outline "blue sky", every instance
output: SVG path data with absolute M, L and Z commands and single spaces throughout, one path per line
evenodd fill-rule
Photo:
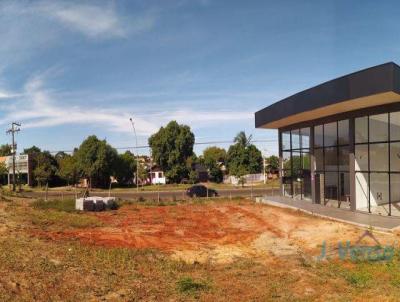
M 22 130 L 17 136 L 19 150 L 32 145 L 51 150 L 70 150 L 91 133 L 106 139 L 115 147 L 134 146 L 134 138 L 129 121 L 130 116 L 134 117 L 139 138 L 139 145 L 145 145 L 149 136 L 172 119 L 191 126 L 198 142 L 222 140 L 231 140 L 240 129 L 260 140 L 272 140 L 258 145 L 269 153 L 276 153 L 276 131 L 254 129 L 254 112 L 276 101 L 299 91 L 344 74 L 389 61 L 400 62 L 400 23 L 398 19 L 400 4 L 396 1 L 269 1 L 165 0 L 87 1 L 12 1 L 2 0 L 0 6 L 0 143 L 7 143 L 11 139 L 5 133 L 10 121 L 22 122 Z M 199 154 L 204 145 L 195 147 Z

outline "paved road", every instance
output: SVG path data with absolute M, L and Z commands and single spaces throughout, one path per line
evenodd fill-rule
M 127 191 L 112 191 L 110 195 L 126 200 L 136 200 L 140 198 L 153 200 L 158 199 L 158 195 L 162 199 L 167 199 L 169 200 L 174 199 L 178 200 L 183 198 L 187 198 L 185 194 L 185 191 L 181 190 L 163 191 L 158 192 L 150 191 L 140 191 L 131 190 Z M 242 188 L 238 189 L 223 189 L 217 190 L 219 197 L 246 197 L 268 195 L 273 195 L 277 193 L 279 189 L 277 188 Z M 48 191 L 48 199 L 56 199 L 66 197 L 74 197 L 75 193 L 71 191 L 67 192 L 62 192 Z M 28 197 L 41 198 L 45 198 L 45 192 L 24 192 L 23 195 Z M 90 196 L 108 196 L 108 192 L 104 191 L 102 192 L 91 192 Z

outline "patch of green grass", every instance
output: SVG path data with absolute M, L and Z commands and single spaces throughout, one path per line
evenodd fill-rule
M 60 199 L 50 200 L 46 201 L 42 199 L 37 199 L 39 200 L 35 200 L 32 204 L 32 207 L 36 209 L 40 209 L 44 210 L 48 209 L 52 209 L 60 211 L 69 212 L 76 212 L 75 207 L 75 201 L 74 199 L 70 199 L 58 200 Z
M 79 228 L 98 227 L 104 225 L 96 217 L 88 215 L 84 213 L 68 213 L 59 211 L 49 210 L 35 210 L 28 213 L 27 217 L 31 222 L 33 224 L 41 227 L 58 226 L 66 227 Z
M 196 293 L 200 291 L 204 291 L 209 289 L 209 285 L 202 281 L 196 281 L 194 280 L 190 277 L 185 277 L 178 280 L 177 284 L 177 288 L 180 293 L 191 294 Z
M 360 288 L 364 288 L 368 286 L 373 278 L 373 276 L 368 272 L 363 270 L 361 271 L 350 271 L 346 273 L 345 278 L 350 285 Z
M 15 203 L 9 203 L 6 208 L 7 213 L 18 223 L 29 223 L 42 229 L 77 228 L 86 228 L 103 226 L 103 224 L 96 216 L 83 212 L 68 210 L 68 206 L 64 205 L 56 206 L 52 202 L 48 205 L 41 202 L 35 202 L 35 207 L 25 206 Z

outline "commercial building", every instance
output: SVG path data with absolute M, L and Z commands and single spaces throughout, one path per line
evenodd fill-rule
M 400 68 L 397 64 L 390 62 L 353 73 L 324 83 L 286 98 L 255 113 L 256 128 L 278 129 L 280 166 L 281 194 L 294 199 L 308 200 L 313 203 L 382 215 L 400 216 Z
M 32 183 L 31 162 L 28 155 L 15 155 L 15 171 L 17 183 L 31 185 Z M 6 176 L 8 185 L 12 184 L 13 174 L 13 161 L 12 156 L 5 156 L 0 158 L 0 163 L 4 163 L 6 170 L 8 171 L 6 175 L 2 175 L 1 178 Z

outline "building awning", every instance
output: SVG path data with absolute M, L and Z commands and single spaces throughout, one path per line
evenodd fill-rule
M 400 102 L 400 67 L 393 62 L 389 62 L 340 77 L 303 91 L 277 102 L 255 113 L 255 124 L 256 128 L 261 128 L 276 129 L 303 122 L 355 110 L 387 104 L 391 103 Z

